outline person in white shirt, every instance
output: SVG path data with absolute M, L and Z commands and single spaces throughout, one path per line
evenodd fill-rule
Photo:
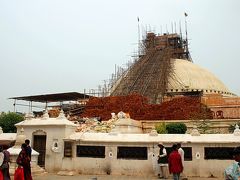
M 3 149 L 1 145 L 0 147 L 0 167 L 3 163 L 4 159 Z
M 184 165 L 184 151 L 181 147 L 181 143 L 177 143 L 178 153 L 180 154 L 182 162 L 183 167 Z
M 184 151 L 181 146 L 181 143 L 177 143 L 178 153 L 180 154 L 183 168 L 184 168 Z M 183 171 L 181 175 L 182 180 L 186 180 L 187 178 L 185 174 L 184 173 Z

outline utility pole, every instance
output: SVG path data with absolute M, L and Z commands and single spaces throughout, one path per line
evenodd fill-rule
M 186 12 L 184 13 L 185 19 L 185 24 L 186 38 L 186 58 L 189 59 L 189 54 L 188 43 L 188 39 L 187 26 L 187 18 L 188 14 Z
M 140 57 L 140 30 L 139 21 L 139 17 L 137 17 L 138 23 L 138 57 Z

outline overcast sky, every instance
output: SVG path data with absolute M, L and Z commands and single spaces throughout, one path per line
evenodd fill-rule
M 239 78 L 240 60 L 240 35 L 240 0 L 234 0 L 123 0 L 119 1 L 107 0 L 43 0 L 39 1 L 29 0 L 0 0 L 0 78 L 1 82 L 0 93 L 0 111 L 13 111 L 13 101 L 6 99 L 10 97 L 77 91 L 81 92 L 85 89 L 95 89 L 114 72 L 115 65 L 124 66 L 131 58 L 132 52 L 137 51 L 138 33 L 138 27 L 137 16 L 140 20 L 140 30 L 148 26 L 157 33 L 161 33 L 161 26 L 163 32 L 167 28 L 171 33 L 171 23 L 181 23 L 184 29 L 184 11 L 188 14 L 187 20 L 191 54 L 194 62 L 212 72 L 234 93 L 240 95 L 240 82 Z

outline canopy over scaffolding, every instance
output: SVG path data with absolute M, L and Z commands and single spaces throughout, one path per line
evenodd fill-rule
M 14 112 L 16 112 L 16 105 L 19 106 L 25 106 L 29 108 L 28 112 L 32 112 L 35 114 L 42 114 L 42 111 L 33 111 L 32 107 L 33 108 L 48 109 L 49 107 L 58 109 L 62 109 L 69 114 L 74 114 L 72 115 L 78 114 L 79 108 L 81 112 L 89 98 L 94 96 L 92 96 L 84 93 L 72 92 L 69 92 L 65 93 L 46 94 L 29 96 L 12 97 L 8 99 L 14 99 Z M 17 103 L 17 101 L 26 101 L 30 102 L 28 104 L 22 103 Z M 40 103 L 46 103 L 43 107 Z M 33 102 L 37 103 L 39 104 L 32 104 Z M 64 105 L 63 102 L 68 102 Z M 78 112 L 75 112 L 77 108 Z M 51 104 L 51 105 L 48 104 L 52 103 Z
M 70 92 L 66 93 L 62 93 L 52 94 L 38 95 L 30 96 L 12 97 L 8 99 L 21 100 L 36 102 L 43 102 L 41 103 L 50 102 L 55 102 L 72 101 L 76 101 L 82 99 L 87 99 L 91 97 L 91 96 L 82 93 L 74 92 Z

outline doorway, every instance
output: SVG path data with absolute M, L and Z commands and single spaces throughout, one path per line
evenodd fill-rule
M 34 135 L 33 142 L 33 149 L 37 151 L 39 153 L 38 160 L 38 165 L 41 167 L 45 167 L 45 162 L 46 146 L 46 135 Z

